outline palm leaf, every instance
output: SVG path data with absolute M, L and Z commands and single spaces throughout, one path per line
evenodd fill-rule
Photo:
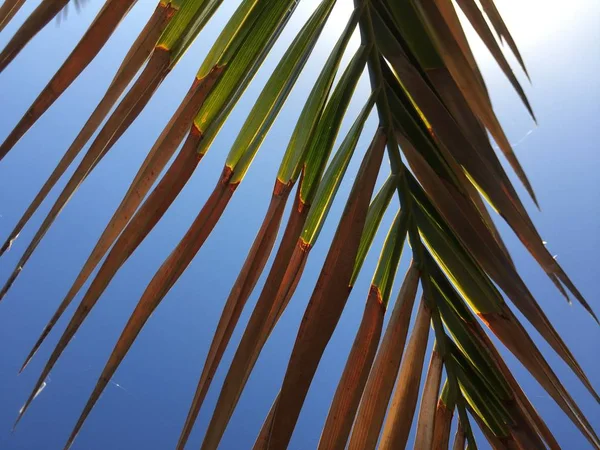
M 36 34 L 65 8 L 70 0 L 62 0 L 50 1 L 46 0 L 41 3 L 30 15 L 16 32 L 12 38 L 7 44 L 0 54 L 0 72 L 2 72 Z M 6 3 L 8 19 L 10 21 L 10 16 L 15 14 L 20 5 L 10 5 L 11 1 Z M 6 19 L 3 23 L 7 23 Z
M 395 386 L 394 393 L 391 399 L 382 433 L 380 447 L 386 449 L 405 448 L 416 407 L 419 394 L 420 379 L 428 340 L 431 313 L 422 299 L 417 315 L 410 339 L 407 345 Z
M 246 304 L 255 289 L 273 251 L 290 194 L 296 185 L 290 213 L 266 279 L 226 374 L 201 448 L 217 448 L 262 350 L 295 293 L 324 225 L 338 225 L 296 336 L 281 387 L 253 445 L 257 449 L 287 449 L 314 377 L 350 296 L 367 265 L 368 256 L 395 192 L 400 203 L 380 250 L 366 297 L 364 312 L 322 430 L 319 449 L 357 449 L 405 448 L 416 416 L 415 448 L 477 448 L 475 425 L 493 448 L 560 449 L 552 432 L 529 399 L 487 333 L 492 332 L 541 385 L 594 448 L 600 449 L 600 441 L 593 427 L 504 298 L 503 293 L 566 364 L 598 402 L 600 398 L 582 368 L 524 282 L 495 223 L 495 212 L 504 220 L 564 297 L 569 292 L 598 321 L 586 299 L 547 249 L 491 143 L 488 132 L 536 204 L 535 193 L 497 117 L 485 83 L 458 15 L 461 10 L 535 121 L 533 110 L 501 46 L 504 42 L 528 77 L 521 55 L 494 1 L 355 0 L 355 8 L 306 98 L 282 158 L 264 219 L 225 303 L 176 448 L 184 449 Z M 300 0 L 242 0 L 218 35 L 179 106 L 156 140 L 73 283 L 25 360 L 25 368 L 98 266 L 98 271 L 51 354 L 17 419 L 17 423 L 30 407 L 58 360 L 123 265 L 153 230 L 188 183 L 296 9 Z M 221 5 L 222 0 L 161 0 L 133 43 L 96 108 L 4 242 L 0 255 L 6 252 L 87 144 L 91 143 L 2 288 L 0 298 L 5 296 L 66 204 L 140 114 Z M 185 234 L 152 277 L 123 330 L 67 442 L 68 449 L 146 323 L 211 235 L 274 124 L 329 20 L 337 0 L 322 0 L 290 43 L 252 107 L 226 158 L 214 189 Z M 94 22 L 0 147 L 0 161 L 9 153 L 100 52 L 136 0 L 106 0 Z M 58 17 L 69 2 L 44 0 L 29 16 L 0 53 L 0 73 L 54 17 Z M 371 89 L 343 140 L 333 151 L 366 66 Z M 413 256 L 384 331 L 384 320 L 407 238 Z M 332 206 L 346 178 L 355 177 L 343 214 L 335 218 Z M 16 14 L 24 2 L 7 0 L 0 7 L 0 32 Z M 374 105 L 379 121 L 369 148 L 362 147 L 360 137 L 369 131 Z M 430 325 L 436 338 L 426 375 L 424 369 Z M 390 168 L 385 181 L 376 188 L 386 149 Z M 413 328 L 408 327 L 420 282 L 422 294 Z M 450 435 L 455 411 L 459 420 L 452 443 Z M 358 27 L 361 42 L 356 48 L 350 39 Z M 351 170 L 354 156 L 363 160 L 357 172 Z M 352 56 L 346 66 L 342 62 L 346 52 Z
M 18 12 L 25 2 L 25 0 L 5 0 L 0 7 L 0 33 L 4 28 Z
M 150 55 L 161 33 L 175 14 L 170 4 L 159 3 L 159 4 L 127 54 L 102 99 L 93 112 L 48 179 L 44 184 L 0 249 L 0 255 L 9 249 L 23 228 L 83 148 L 86 142 L 91 138 L 120 96 Z
M 95 57 L 107 41 L 118 25 L 121 20 L 137 0 L 120 1 L 116 0 L 109 0 L 98 14 L 93 23 L 70 55 L 53 77 L 49 83 L 39 95 L 23 117 L 0 146 L 0 160 L 4 158 L 17 142 L 46 111 Z M 46 1 L 41 6 L 43 15 L 42 19 L 46 24 L 51 18 L 46 18 L 46 5 L 51 9 L 52 16 L 59 11 L 52 11 L 52 5 L 56 4 L 64 6 L 65 2 Z M 38 18 L 35 18 L 34 28 L 36 33 L 39 29 Z M 15 54 L 12 51 L 9 55 Z
M 322 271 L 305 313 L 290 359 L 275 412 L 269 441 L 270 447 L 283 449 L 287 447 L 303 402 L 325 347 L 336 326 L 349 294 L 347 288 L 349 284 L 363 229 L 370 199 L 377 177 L 386 142 L 382 130 L 378 129 L 360 167 L 335 236 L 329 250 L 325 264 L 326 269 Z
M 417 448 L 433 448 L 434 438 L 434 432 L 436 424 L 436 410 L 442 377 L 443 361 L 435 344 L 432 351 L 422 395 L 417 424 L 417 428 L 414 447 Z
M 416 266 L 411 265 L 407 273 L 395 303 L 390 320 L 367 381 L 349 442 L 349 449 L 364 449 L 375 448 L 380 432 L 393 388 L 395 379 L 399 369 L 409 325 L 411 313 L 419 280 L 419 272 Z

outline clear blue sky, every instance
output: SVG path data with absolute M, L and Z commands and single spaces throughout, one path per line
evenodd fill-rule
M 192 179 L 161 222 L 116 277 L 49 377 L 47 385 L 13 435 L 9 430 L 59 334 L 54 332 L 25 373 L 17 377 L 20 364 L 79 270 L 147 152 L 183 96 L 203 58 L 237 1 L 227 1 L 139 118 L 66 207 L 0 308 L 0 448 L 10 450 L 61 449 L 126 321 L 149 279 L 183 234 L 206 199 L 221 170 L 226 154 L 272 67 L 317 1 L 303 0 L 294 17 Z M 599 4 L 594 0 L 552 1 L 530 0 L 517 3 L 504 0 L 497 2 L 521 49 L 534 83 L 527 90 L 540 124 L 536 128 L 495 65 L 475 41 L 475 47 L 499 116 L 537 192 L 543 213 L 539 213 L 525 200 L 542 235 L 596 311 L 600 313 L 597 256 L 600 252 L 600 159 L 598 155 L 600 104 Z M 245 179 L 209 240 L 146 326 L 76 440 L 77 449 L 172 449 L 181 429 L 223 303 L 242 264 L 266 209 L 278 164 L 307 91 L 333 44 L 332 39 L 343 23 L 351 0 L 342 0 L 319 45 Z M 101 97 L 126 50 L 155 6 L 155 0 L 143 0 L 133 9 L 103 51 L 68 91 L 0 164 L 0 240 L 7 235 Z M 325 226 L 293 301 L 268 341 L 222 441 L 221 449 L 249 449 L 280 385 L 302 313 L 310 295 L 336 225 L 331 219 Z M 73 9 L 59 27 L 52 22 L 0 76 L 0 138 L 4 137 L 69 53 L 103 2 L 92 0 L 77 14 Z M 360 320 L 374 263 L 384 236 L 381 232 L 318 370 L 289 448 L 315 449 L 332 395 Z M 505 225 L 501 225 L 506 241 L 526 282 L 596 386 L 600 390 L 600 330 L 579 306 L 568 306 Z M 590 446 L 536 382 L 509 355 L 508 362 L 564 448 L 579 450 Z M 190 449 L 200 445 L 225 372 L 257 296 L 257 289 L 248 304 L 191 436 Z M 600 430 L 599 407 L 544 343 L 539 344 L 596 429 Z M 0 283 L 5 280 L 50 205 L 48 201 L 0 263 Z M 368 82 L 363 79 L 341 133 L 346 131 L 368 93 Z M 0 37 L 2 47 L 19 24 L 38 2 L 30 1 Z M 340 213 L 351 183 L 345 180 L 331 214 Z M 365 148 L 376 122 L 372 118 L 359 146 Z M 406 253 L 398 275 L 403 276 L 408 260 Z M 390 223 L 392 214 L 386 215 L 384 228 Z M 360 163 L 356 157 L 350 170 Z

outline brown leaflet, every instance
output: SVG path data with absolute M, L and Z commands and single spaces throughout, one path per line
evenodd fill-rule
M 465 431 L 462 425 L 462 422 L 459 420 L 457 428 L 453 445 L 453 450 L 464 450 L 465 446 L 466 436 Z
M 480 343 L 483 349 L 485 349 L 490 357 L 495 363 L 498 369 L 504 377 L 511 389 L 515 400 L 521 412 L 529 424 L 545 441 L 548 446 L 551 450 L 560 450 L 560 446 L 543 420 L 539 415 L 521 388 L 517 381 L 492 342 L 479 323 L 475 319 L 466 325 L 472 330 L 472 334 Z M 531 353 L 531 350 L 525 350 L 525 353 Z M 525 343 L 531 339 L 524 339 Z
M 507 195 L 517 209 L 525 215 L 527 214 L 494 151 L 488 138 L 487 132 L 475 115 L 455 81 L 446 68 L 426 69 L 427 76 L 440 96 L 451 115 L 460 127 L 463 134 L 469 141 L 476 152 L 468 152 L 468 147 L 456 146 L 453 151 L 455 157 L 475 179 L 482 187 L 486 186 L 485 181 L 499 183 L 503 195 Z M 494 190 L 489 187 L 484 191 L 491 195 L 490 190 Z M 491 188 L 496 188 L 494 183 Z
M 516 441 L 513 435 L 510 434 L 506 436 L 496 436 L 474 410 L 469 407 L 469 411 L 477 423 L 480 429 L 493 450 L 530 450 L 534 447 L 522 447 L 522 443 Z
M 511 402 L 508 406 L 510 415 L 515 419 L 515 423 L 509 425 L 511 435 L 519 447 L 524 450 L 531 450 L 535 449 L 542 450 L 546 450 L 546 447 L 537 432 L 516 402 L 514 403 Z
M 410 321 L 411 314 L 418 285 L 420 273 L 416 265 L 412 262 L 401 287 L 388 325 L 368 378 L 356 417 L 349 443 L 349 450 L 370 450 L 375 448 L 385 416 L 396 377 L 398 372 Z
M 520 84 L 516 78 L 509 64 L 503 54 L 496 40 L 488 26 L 480 9 L 473 0 L 458 0 L 457 2 L 460 7 L 477 33 L 488 49 L 517 93 L 535 122 L 535 116 L 528 100 Z
M 196 151 L 197 143 L 201 136 L 198 132 L 191 134 L 194 138 L 187 141 L 182 150 L 156 188 L 144 203 L 117 241 L 104 262 L 55 347 L 25 405 L 21 410 L 17 422 L 25 412 L 34 398 L 35 394 L 50 372 L 71 340 L 87 317 L 119 269 L 158 222 L 184 186 L 199 162 L 199 156 Z M 26 366 L 58 320 L 69 304 L 62 303 L 44 330 L 33 349 L 28 356 L 21 370 Z
M 500 38 L 504 39 L 515 56 L 520 65 L 529 79 L 529 75 L 525 66 L 524 62 L 513 38 L 505 24 L 495 5 L 493 0 L 479 0 L 482 7 Z
M 196 79 L 177 110 L 153 146 L 135 177 L 123 199 L 97 243 L 66 297 L 72 299 L 83 285 L 129 221 L 189 130 L 194 117 L 222 73 L 223 67 L 215 67 L 205 79 Z
M 600 440 L 583 414 L 568 392 L 564 387 L 528 334 L 507 306 L 503 305 L 503 314 L 479 314 L 479 316 L 490 329 L 501 341 L 519 360 L 550 395 L 573 422 L 593 445 L 600 448 Z
M 0 33 L 4 28 L 11 20 L 14 16 L 18 12 L 25 2 L 25 0 L 5 0 L 0 7 Z
M 170 5 L 159 3 L 158 7 L 130 49 L 107 91 L 88 120 L 62 158 L 48 179 L 42 187 L 0 249 L 0 256 L 9 249 L 23 228 L 76 157 L 100 125 L 118 99 L 147 59 L 154 47 L 160 35 L 173 15 L 173 10 Z
M 320 275 L 302 320 L 284 378 L 270 436 L 269 447 L 275 450 L 286 450 L 305 398 L 325 348 L 336 327 L 349 295 L 349 286 L 369 204 L 380 167 L 386 145 L 386 137 L 382 128 L 379 127 L 360 167 Z
M 481 217 L 487 227 L 503 253 L 508 263 L 514 266 L 514 262 L 490 214 L 480 194 L 472 183 L 468 183 L 467 186 L 468 195 Z
M 43 1 L 29 16 L 16 32 L 0 54 L 0 73 L 8 66 L 13 59 L 17 56 L 33 37 L 34 37 L 68 4 L 70 0 L 53 0 L 51 1 Z
M 435 173 L 423 158 L 403 135 L 398 134 L 398 139 L 410 164 L 421 183 L 441 214 L 446 220 L 456 235 L 483 268 L 509 297 L 524 315 L 571 368 L 594 397 L 598 398 L 585 374 L 554 328 L 530 293 L 513 266 L 506 262 L 503 257 L 503 253 L 498 247 L 493 245 L 495 241 L 489 235 L 489 231 L 481 222 L 477 214 L 473 212 L 472 207 L 446 183 L 439 179 Z
M 390 75 L 389 83 L 396 83 L 396 78 L 402 82 L 402 89 L 406 90 L 430 123 L 433 130 L 433 137 L 438 144 L 446 162 L 460 182 L 460 187 L 468 193 L 499 245 L 510 260 L 508 251 L 487 210 L 474 186 L 466 177 L 462 169 L 455 160 L 456 156 L 465 153 L 471 155 L 469 159 L 473 158 L 472 154 L 477 153 L 472 142 L 468 140 L 463 132 L 442 102 L 407 56 L 399 43 L 393 46 L 391 39 L 389 44 L 382 43 L 382 48 L 388 61 L 394 69 L 395 75 Z M 383 30 L 386 25 L 378 15 L 374 15 L 374 20 L 381 22 L 377 25 Z
M 274 244 L 287 200 L 291 187 L 277 181 L 272 198 L 263 222 L 234 285 L 231 290 L 224 307 L 206 358 L 194 397 L 177 445 L 177 449 L 183 449 L 188 439 L 219 364 L 232 335 L 247 300 L 251 294 L 265 266 Z
M 484 131 L 470 111 L 452 80 L 443 71 L 430 71 L 429 75 L 438 89 L 454 117 L 458 117 L 462 128 L 476 148 L 477 152 L 469 152 L 467 148 L 460 146 L 453 147 L 453 154 L 460 163 L 489 197 L 494 206 L 513 229 L 524 244 L 549 275 L 551 274 L 549 267 L 556 264 L 546 250 L 529 217 L 490 146 Z M 486 214 L 483 218 L 488 222 L 490 215 Z M 478 207 L 480 213 L 485 210 Z M 496 235 L 495 229 L 489 229 Z M 547 260 L 549 255 L 552 262 Z
M 136 83 L 129 91 L 106 123 L 96 138 L 69 180 L 19 261 L 13 275 L 21 271 L 55 220 L 74 193 L 94 168 L 110 149 L 115 142 L 127 129 L 144 108 L 168 72 L 168 66 L 170 58 L 169 53 L 165 51 L 155 51 Z M 0 300 L 5 296 L 11 285 L 5 285 L 0 294 Z M 14 282 L 14 277 L 10 279 Z
M 376 286 L 371 286 L 367 299 L 361 322 L 329 410 L 328 415 L 320 438 L 318 450 L 345 450 L 346 445 L 359 404 L 377 349 L 382 331 L 385 309 L 381 301 L 381 294 Z
M 261 429 L 253 447 L 253 450 L 264 450 L 268 449 L 269 445 L 269 438 L 272 426 L 274 414 L 278 403 L 279 397 L 279 393 L 278 393 L 261 428 Z
M 296 244 L 303 229 L 308 212 L 309 206 L 302 203 L 299 197 L 298 190 L 293 208 L 273 263 L 256 305 L 253 311 L 229 368 L 222 387 L 201 448 L 216 448 L 223 434 L 247 380 L 270 333 L 278 319 L 282 304 L 285 300 L 278 295 L 280 286 Z
M 463 143 L 449 147 L 452 153 L 474 178 L 490 198 L 493 204 L 499 211 L 528 250 L 544 270 L 563 295 L 568 299 L 565 291 L 558 280 L 563 282 L 598 323 L 597 317 L 585 299 L 577 289 L 567 275 L 547 249 L 502 169 L 487 141 L 487 137 L 477 139 L 483 144 L 479 149 L 488 152 L 488 162 L 492 162 L 497 166 L 494 170 L 482 159 L 480 164 L 475 163 L 474 158 L 480 156 L 478 152 L 469 152 L 468 147 Z M 470 197 L 474 202 L 496 240 L 508 257 L 508 253 L 496 229 L 478 195 L 471 188 Z M 454 110 L 463 109 L 463 117 L 467 112 L 463 104 L 457 104 L 458 98 L 447 90 L 451 87 L 437 76 L 438 83 L 441 82 L 447 87 L 441 91 L 445 91 Z M 435 128 L 441 138 L 450 143 L 455 142 L 462 137 L 459 132 L 451 136 L 445 133 L 445 125 Z M 429 110 L 428 105 L 423 103 L 423 110 L 433 123 L 437 123 L 436 118 L 440 115 Z M 503 182 L 499 186 L 497 182 L 498 178 L 492 176 L 495 171 Z M 472 127 L 479 128 L 470 120 Z M 442 145 L 441 149 L 446 150 Z
M 481 184 L 487 178 L 479 173 L 488 173 L 492 174 L 490 181 L 500 182 L 505 193 L 520 211 L 524 214 L 526 213 L 511 183 L 495 153 L 491 145 L 486 131 L 470 107 L 464 95 L 446 68 L 426 69 L 427 76 L 440 96 L 451 115 L 460 127 L 462 132 L 477 152 L 473 153 L 467 152 L 468 148 L 460 146 L 455 147 L 453 154 L 465 167 L 470 174 Z
M 504 363 L 500 364 L 501 359 L 498 354 L 496 361 L 499 365 L 502 372 L 512 389 L 515 396 L 516 400 L 524 415 L 530 424 L 545 441 L 548 446 L 551 450 L 559 450 L 561 448 L 552 433 L 526 396 L 525 394 Z
M 421 403 L 418 417 L 416 434 L 414 448 L 426 450 L 432 449 L 436 422 L 436 409 L 442 374 L 443 364 L 443 358 L 435 346 L 432 352 L 422 396 L 421 397 Z
M 443 0 L 434 0 L 438 10 L 442 16 L 451 32 L 452 36 L 459 48 L 461 56 L 467 61 L 471 74 L 479 84 L 483 98 L 491 107 L 491 100 L 484 80 L 474 56 L 461 24 L 452 4 Z
M 136 0 L 107 0 L 107 1 L 73 51 L 38 97 L 0 147 L 0 160 L 5 156 L 19 140 L 69 86 L 94 58 L 108 40 L 122 19 L 128 12 Z
M 528 191 L 533 200 L 537 203 L 534 192 L 525 174 L 512 149 L 510 144 L 495 115 L 484 91 L 474 76 L 459 46 L 440 11 L 432 2 L 418 0 L 422 14 L 427 21 L 431 30 L 435 30 L 435 40 L 439 51 L 451 74 L 472 110 L 476 114 L 493 136 L 505 156 Z
M 479 258 L 484 254 L 486 259 L 492 259 L 494 266 L 507 263 L 504 254 L 493 238 L 489 230 L 485 225 L 473 204 L 457 191 L 455 187 L 439 178 L 437 173 L 433 170 L 424 158 L 413 146 L 409 139 L 403 133 L 397 133 L 397 138 L 410 165 L 417 178 L 422 184 L 425 191 L 433 201 L 440 212 L 446 219 L 457 235 L 471 244 L 466 246 Z M 458 223 L 464 227 L 457 231 Z
M 40 385 L 50 372 L 58 359 L 91 311 L 119 269 L 144 239 L 154 226 L 158 222 L 191 175 L 199 160 L 194 144 L 184 147 L 161 182 L 152 193 L 121 235 L 110 252 L 75 312 L 72 318 L 50 357 L 38 382 Z M 68 305 L 61 305 L 45 329 L 26 361 L 23 367 L 29 362 L 62 313 Z M 36 385 L 33 390 L 31 398 L 40 386 Z M 21 412 L 24 413 L 29 404 L 29 400 Z
M 121 220 L 117 229 L 115 218 L 124 208 L 119 207 L 72 286 L 38 339 L 22 367 L 21 371 L 25 368 L 51 330 L 93 271 L 127 224 L 153 183 L 161 172 L 164 165 L 157 168 L 154 162 L 145 166 L 147 178 L 137 177 L 145 181 L 144 190 L 139 196 L 127 196 L 121 204 L 130 207 L 125 211 L 130 214 L 117 216 Z M 220 73 L 221 69 L 215 69 L 204 80 L 196 80 L 183 102 L 181 107 L 173 117 L 166 130 L 150 153 L 160 151 L 168 154 L 168 158 L 161 160 L 165 164 L 176 149 L 198 109 L 210 92 Z M 198 143 L 202 137 L 193 126 L 189 134 L 184 147 L 178 156 L 179 166 L 173 166 L 167 173 L 172 179 L 180 171 L 195 168 L 199 161 L 199 156 L 192 153 L 197 148 L 192 146 Z M 167 181 L 158 184 L 167 187 L 174 199 L 179 191 L 172 190 L 166 185 Z M 170 204 L 162 196 L 162 215 Z M 160 196 L 152 196 L 153 202 L 161 200 Z M 153 214 L 151 208 L 147 205 L 146 210 Z M 145 172 L 141 168 L 139 174 Z M 176 189 L 182 189 L 183 184 Z M 167 156 L 161 153 L 161 157 Z M 135 228 L 130 231 L 135 232 Z
M 273 323 L 269 332 L 270 333 L 288 305 L 302 276 L 310 251 L 312 247 L 310 245 L 306 244 L 300 239 L 293 253 L 277 294 L 277 298 L 281 300 L 276 315 L 276 321 Z
M 482 420 L 474 411 L 470 410 L 471 414 L 473 418 L 477 423 L 481 431 L 485 437 L 488 442 L 490 446 L 493 450 L 502 450 L 515 449 L 514 445 L 511 447 L 507 441 L 499 438 L 492 433 L 492 432 Z
M 559 280 L 565 284 L 589 313 L 597 320 L 596 316 L 589 305 L 557 262 L 548 251 L 504 171 L 496 157 L 482 128 L 469 109 L 453 81 L 445 71 L 427 71 L 430 78 L 436 87 L 452 114 L 459 122 L 464 133 L 474 145 L 478 152 L 469 152 L 467 147 L 455 146 L 452 151 L 457 160 L 475 180 L 485 193 L 528 250 L 545 271 L 560 292 L 568 299 L 567 295 Z M 484 210 L 478 207 L 479 211 L 483 214 Z M 489 220 L 484 215 L 485 222 Z M 494 229 L 490 229 L 494 234 Z
M 517 400 L 518 405 L 521 409 L 522 413 L 528 421 L 531 427 L 533 427 L 538 434 L 543 438 L 547 445 L 552 450 L 560 450 L 560 446 L 543 420 L 514 379 L 510 382 Z
M 449 438 L 454 410 L 454 405 L 449 406 L 445 404 L 441 398 L 438 401 L 435 413 L 434 433 L 431 448 L 434 450 L 447 450 L 449 446 Z
M 410 91 L 411 95 L 415 100 L 433 127 L 433 137 L 441 154 L 441 158 L 451 173 L 456 177 L 458 185 L 456 187 L 461 190 L 464 195 L 470 199 L 503 253 L 506 260 L 513 265 L 510 255 L 476 188 L 464 173 L 464 169 L 458 164 L 464 161 L 457 161 L 455 154 L 468 153 L 471 160 L 476 152 L 437 97 L 430 89 L 416 71 L 405 77 L 402 82 L 408 86 L 412 85 Z M 416 85 L 411 82 L 411 77 L 413 82 L 417 81 Z M 409 60 L 404 60 L 407 64 Z
M 419 394 L 420 382 L 429 334 L 431 314 L 431 310 L 427 307 L 426 302 L 422 298 L 410 339 L 403 357 L 399 374 L 395 384 L 394 394 L 391 401 L 384 425 L 379 448 L 383 450 L 391 450 L 405 448 L 411 428 Z
M 112 353 L 65 447 L 70 447 L 86 419 L 141 330 L 150 316 L 185 270 L 210 234 L 219 219 L 232 196 L 237 186 L 228 183 L 232 173 L 229 169 L 225 169 L 213 192 L 192 224 L 182 239 L 156 273 L 144 292 L 118 340 Z

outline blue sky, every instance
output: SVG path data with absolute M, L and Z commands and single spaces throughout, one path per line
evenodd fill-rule
M 20 364 L 71 283 L 120 200 L 146 153 L 181 100 L 210 45 L 238 2 L 227 1 L 156 94 L 144 112 L 92 174 L 59 217 L 0 308 L 0 449 L 61 449 L 125 323 L 148 281 L 187 229 L 213 187 L 234 138 L 272 68 L 317 1 L 304 0 L 190 182 L 165 217 L 118 274 L 53 371 L 47 385 L 13 435 L 9 429 L 59 334 L 54 332 L 25 373 L 16 376 Z M 543 210 L 540 214 L 523 195 L 541 234 L 596 311 L 600 312 L 597 259 L 600 250 L 600 160 L 598 156 L 600 99 L 597 75 L 600 71 L 599 28 L 600 6 L 593 0 L 573 0 L 567 9 L 556 1 L 527 0 L 518 3 L 504 0 L 497 2 L 521 49 L 534 84 L 526 88 L 539 121 L 536 127 L 481 44 L 474 39 L 474 46 L 499 116 L 534 187 Z M 304 99 L 350 9 L 350 0 L 340 0 L 320 43 L 222 220 L 188 269 L 151 318 L 78 437 L 75 449 L 172 449 L 179 434 L 224 301 L 243 262 L 266 209 L 277 168 Z M 5 238 L 99 100 L 126 50 L 155 6 L 155 1 L 143 0 L 135 6 L 103 51 L 68 91 L 0 164 L 0 239 Z M 325 225 L 294 298 L 263 351 L 221 444 L 221 449 L 249 449 L 281 383 L 298 325 L 336 227 L 335 219 Z M 59 27 L 52 22 L 0 76 L 0 135 L 3 139 L 69 53 L 100 7 L 100 0 L 93 0 L 78 14 L 73 9 Z M 318 370 L 289 448 L 315 449 L 331 398 L 360 320 L 374 264 L 393 212 L 389 213 Z M 509 248 L 526 282 L 595 385 L 600 390 L 600 330 L 579 306 L 568 306 L 505 225 L 500 224 Z M 510 355 L 507 359 L 564 449 L 585 449 L 590 447 L 548 396 Z M 226 370 L 258 294 L 258 288 L 250 299 L 201 412 L 189 447 L 199 446 Z M 535 338 L 596 429 L 600 429 L 599 409 L 578 381 L 534 334 Z M 0 281 L 4 282 L 50 205 L 47 201 L 7 255 L 0 260 Z M 368 94 L 368 80 L 362 80 L 340 135 L 344 135 Z M 0 36 L 1 47 L 20 23 L 38 2 L 30 1 Z M 352 181 L 345 180 L 330 214 L 340 214 Z M 372 117 L 358 146 L 365 148 L 377 121 Z M 397 279 L 404 275 L 408 260 L 406 251 Z M 360 158 L 354 158 L 350 170 L 356 169 Z

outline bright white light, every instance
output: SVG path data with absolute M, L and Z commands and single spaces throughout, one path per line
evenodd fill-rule
M 599 8 L 597 0 L 570 0 L 567 5 L 563 1 L 557 0 L 495 0 L 496 5 L 515 41 L 521 52 L 531 51 L 543 43 L 547 45 L 554 40 L 560 40 L 564 38 L 564 33 L 573 33 L 577 28 L 577 24 L 589 19 L 595 14 L 591 12 L 596 10 L 596 19 Z M 464 22 L 466 32 L 474 52 L 478 57 L 488 53 L 484 45 L 478 38 L 472 28 Z M 467 20 L 462 15 L 461 19 Z

